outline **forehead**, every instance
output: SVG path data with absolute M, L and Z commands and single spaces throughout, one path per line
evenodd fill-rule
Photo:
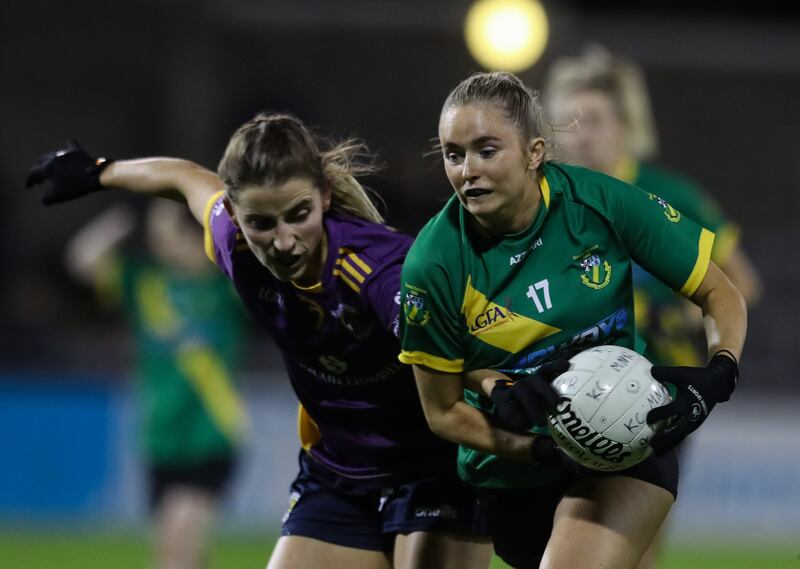
M 306 201 L 320 199 L 320 190 L 315 183 L 306 178 L 291 178 L 283 183 L 264 185 L 248 185 L 241 188 L 237 193 L 235 203 L 236 207 L 243 213 L 257 213 L 261 215 L 279 215 Z
M 597 112 L 615 113 L 615 105 L 611 96 L 606 92 L 599 89 L 590 88 L 590 89 L 577 90 L 566 94 L 563 98 L 562 103 L 566 106 L 570 107 L 570 110 L 580 110 L 584 112 Z
M 510 119 L 506 111 L 500 104 L 489 102 L 453 106 L 444 110 L 440 118 L 439 133 L 442 145 L 449 143 L 463 145 L 467 144 L 479 138 L 492 137 L 503 140 L 508 138 L 520 136 L 517 127 Z

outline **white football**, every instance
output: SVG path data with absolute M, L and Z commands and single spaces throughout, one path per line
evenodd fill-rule
M 623 347 L 609 345 L 590 348 L 570 358 L 570 369 L 556 378 L 551 384 L 562 398 L 555 413 L 549 417 L 550 434 L 566 454 L 576 462 L 591 469 L 602 471 L 614 471 L 626 469 L 646 459 L 652 452 L 649 442 L 654 432 L 645 420 L 649 411 L 671 401 L 667 389 L 650 375 L 651 362 L 634 351 Z

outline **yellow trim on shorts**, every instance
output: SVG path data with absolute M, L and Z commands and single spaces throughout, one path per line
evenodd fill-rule
M 461 373 L 464 369 L 464 359 L 458 359 L 453 360 L 429 354 L 419 351 L 407 351 L 403 350 L 398 356 L 399 361 L 406 364 L 413 365 L 421 365 L 445 373 Z
M 698 255 L 695 264 L 689 277 L 680 290 L 680 294 L 686 297 L 693 295 L 705 277 L 710 262 L 711 254 L 715 238 L 715 234 L 707 229 L 702 228 L 698 245 Z
M 224 190 L 220 190 L 212 195 L 205 206 L 203 218 L 204 240 L 204 249 L 207 256 L 216 266 L 217 260 L 213 244 L 213 236 L 210 224 L 210 215 L 213 207 L 219 199 L 220 197 L 224 195 Z

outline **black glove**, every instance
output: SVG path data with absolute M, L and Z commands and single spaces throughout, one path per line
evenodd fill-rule
M 651 369 L 652 376 L 660 382 L 673 384 L 677 390 L 675 399 L 667 405 L 653 409 L 648 413 L 647 422 L 651 424 L 668 419 L 667 426 L 652 437 L 650 445 L 658 455 L 662 455 L 679 444 L 683 439 L 699 427 L 706 419 L 715 405 L 728 400 L 736 385 L 738 374 L 738 366 L 736 360 L 717 352 L 705 368 L 656 366 Z
M 66 148 L 43 155 L 31 169 L 26 180 L 26 187 L 32 187 L 48 180 L 52 183 L 44 192 L 42 199 L 44 206 L 71 200 L 81 197 L 89 193 L 105 189 L 101 185 L 99 180 L 101 172 L 112 162 L 103 158 L 94 158 L 82 149 L 76 141 L 70 140 Z
M 559 375 L 569 369 L 569 360 L 559 360 L 544 364 L 532 374 L 513 381 L 502 379 L 496 381 L 490 395 L 495 407 L 495 416 L 507 427 L 518 430 L 526 429 L 536 425 L 544 425 L 547 421 L 547 414 L 554 410 L 559 400 L 559 395 L 551 385 L 552 381 Z
M 537 435 L 532 444 L 530 450 L 534 463 L 539 466 L 560 467 L 574 474 L 581 475 L 591 474 L 592 471 L 576 462 L 563 452 L 553 438 L 547 435 Z

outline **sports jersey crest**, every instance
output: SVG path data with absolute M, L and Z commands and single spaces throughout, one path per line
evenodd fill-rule
M 430 319 L 430 313 L 426 308 L 425 302 L 426 290 L 406 284 L 405 301 L 403 304 L 403 309 L 407 323 L 410 325 L 426 326 Z
M 578 263 L 583 271 L 580 276 L 581 280 L 584 285 L 595 290 L 604 288 L 609 284 L 612 274 L 612 268 L 610 264 L 607 260 L 602 260 L 598 254 L 594 253 L 585 253 Z
M 677 223 L 681 220 L 681 216 L 680 212 L 673 208 L 667 201 L 660 197 L 654 194 L 649 193 L 650 200 L 655 200 L 664 210 L 664 214 L 670 222 Z

